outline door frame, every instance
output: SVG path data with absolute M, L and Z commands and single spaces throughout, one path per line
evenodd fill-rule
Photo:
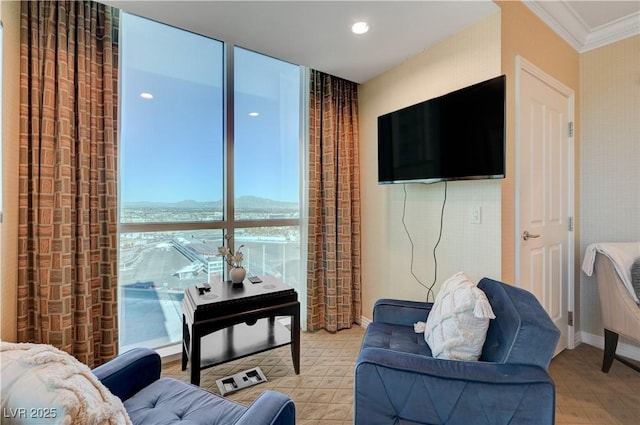
M 575 121 L 574 117 L 575 99 L 575 94 L 573 90 L 557 80 L 518 54 L 515 59 L 515 200 L 515 276 L 518 287 L 520 280 L 520 232 L 521 228 L 520 217 L 520 129 L 520 104 L 521 82 L 522 72 L 527 73 L 537 78 L 566 97 L 568 105 L 568 122 L 574 123 L 573 133 L 568 137 L 567 156 L 567 214 L 574 219 L 572 229 L 568 232 L 567 249 L 567 311 L 573 313 L 573 326 L 569 325 L 567 331 L 567 348 L 572 349 L 576 347 L 575 334 L 576 313 L 575 308 L 575 288 L 574 275 L 575 259 L 574 242 L 576 225 L 574 205 L 575 195 Z

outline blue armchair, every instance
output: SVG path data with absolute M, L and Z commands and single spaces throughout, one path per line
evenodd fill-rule
M 477 285 L 485 292 L 496 316 L 490 323 L 480 360 L 476 362 L 434 359 L 423 335 L 414 332 L 413 323 L 425 321 L 431 309 L 432 303 L 380 299 L 374 306 L 373 322 L 368 326 L 355 367 L 355 407 L 354 416 L 356 425 L 420 424 L 441 425 L 553 424 L 555 412 L 555 386 L 547 371 L 557 343 L 560 333 L 536 298 L 527 291 L 486 278 Z
M 295 406 L 290 398 L 278 392 L 266 391 L 248 407 L 225 399 L 191 384 L 171 378 L 160 378 L 161 364 L 159 355 L 152 350 L 141 348 L 136 348 L 121 355 L 109 362 L 96 368 L 92 371 L 108 389 L 122 400 L 133 425 L 151 424 L 149 425 L 167 424 L 214 425 L 295 425 Z

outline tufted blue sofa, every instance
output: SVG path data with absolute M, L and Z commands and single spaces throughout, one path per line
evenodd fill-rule
M 496 316 L 490 324 L 479 362 L 434 359 L 424 339 L 424 333 L 414 333 L 413 324 L 419 321 L 425 321 L 431 309 L 432 303 L 383 299 L 375 303 L 373 314 L 373 322 L 368 326 L 355 367 L 355 405 L 354 416 L 356 425 L 422 424 L 437 425 L 517 425 L 521 424 L 542 425 L 554 423 L 555 407 L 555 386 L 547 371 L 560 335 L 559 331 L 535 297 L 526 291 L 485 277 L 477 286 L 484 291 Z
M 197 425 L 295 425 L 295 406 L 290 398 L 278 392 L 266 391 L 248 407 L 225 399 L 191 384 L 171 378 L 160 378 L 161 364 L 159 355 L 151 349 L 136 348 L 121 355 L 109 362 L 94 369 L 93 372 L 108 389 L 122 400 L 133 425 L 170 425 L 174 424 Z

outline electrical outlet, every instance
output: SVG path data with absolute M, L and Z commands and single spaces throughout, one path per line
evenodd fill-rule
M 470 210 L 469 223 L 474 224 L 481 224 L 481 206 L 476 206 L 478 207 L 474 207 Z

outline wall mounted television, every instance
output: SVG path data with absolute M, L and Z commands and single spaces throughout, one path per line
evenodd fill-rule
M 378 117 L 378 184 L 405 183 L 432 183 L 449 180 L 501 179 L 505 177 L 505 89 L 506 77 L 503 75 Z

